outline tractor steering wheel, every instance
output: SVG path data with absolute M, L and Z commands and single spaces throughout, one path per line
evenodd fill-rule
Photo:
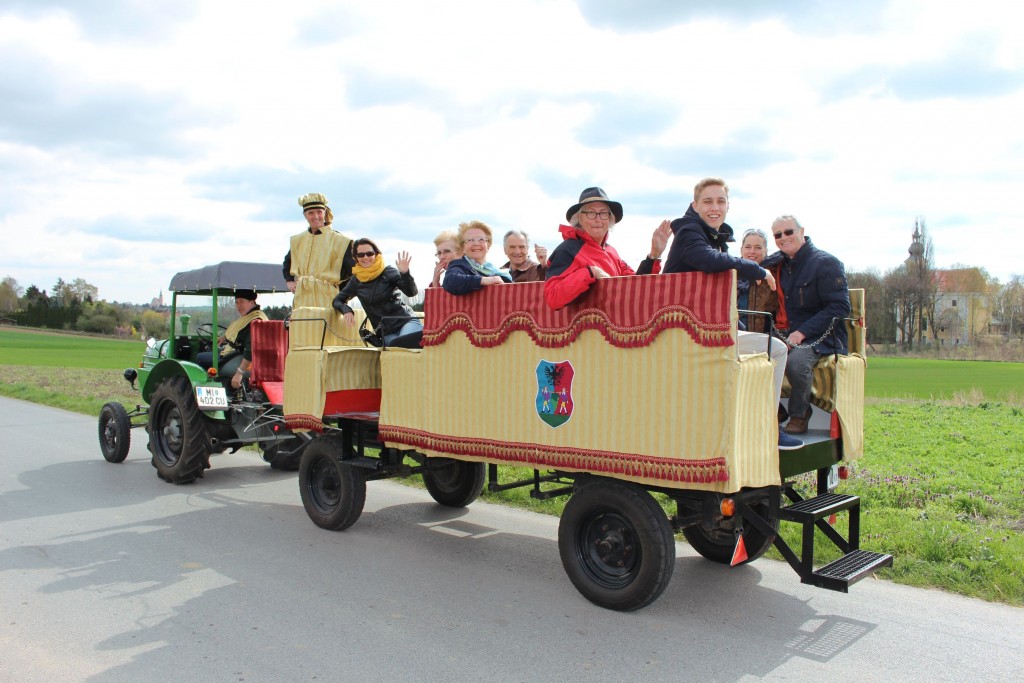
M 223 325 L 218 325 L 217 328 L 218 334 L 214 334 L 214 329 L 212 323 L 202 323 L 196 326 L 196 335 L 202 340 L 211 342 L 225 332 L 227 328 Z

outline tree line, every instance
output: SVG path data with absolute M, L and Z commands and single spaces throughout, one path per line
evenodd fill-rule
M 61 330 L 70 330 L 130 338 L 166 337 L 168 330 L 169 307 L 162 306 L 109 302 L 99 299 L 97 287 L 79 277 L 69 282 L 60 278 L 50 291 L 32 285 L 23 289 L 15 278 L 9 276 L 0 281 L 0 320 L 12 320 L 16 325 Z M 269 318 L 284 320 L 290 313 L 290 306 L 270 306 L 263 309 Z M 231 306 L 235 299 L 224 296 L 220 306 Z

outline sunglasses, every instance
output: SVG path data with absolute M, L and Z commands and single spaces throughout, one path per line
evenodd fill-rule
M 783 235 L 787 236 L 791 236 L 795 233 L 797 229 L 785 229 L 784 231 L 778 232 L 773 233 L 776 240 L 782 239 Z
M 357 258 L 365 258 L 374 257 L 377 253 L 372 251 L 370 252 L 357 252 L 356 254 Z

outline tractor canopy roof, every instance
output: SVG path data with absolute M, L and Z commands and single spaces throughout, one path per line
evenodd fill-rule
M 240 289 L 250 289 L 260 293 L 288 292 L 280 264 L 272 264 L 224 261 L 218 264 L 207 266 L 199 269 L 177 273 L 172 279 L 169 286 L 170 291 L 181 293 L 210 294 L 216 289 L 219 295 L 228 295 L 228 292 Z

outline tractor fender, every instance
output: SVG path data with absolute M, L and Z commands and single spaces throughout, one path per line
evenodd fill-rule
M 170 359 L 165 359 L 152 367 L 141 388 L 141 394 L 144 401 L 148 404 L 153 393 L 164 380 L 170 377 L 179 376 L 187 378 L 192 386 L 209 382 L 206 370 L 193 362 Z

